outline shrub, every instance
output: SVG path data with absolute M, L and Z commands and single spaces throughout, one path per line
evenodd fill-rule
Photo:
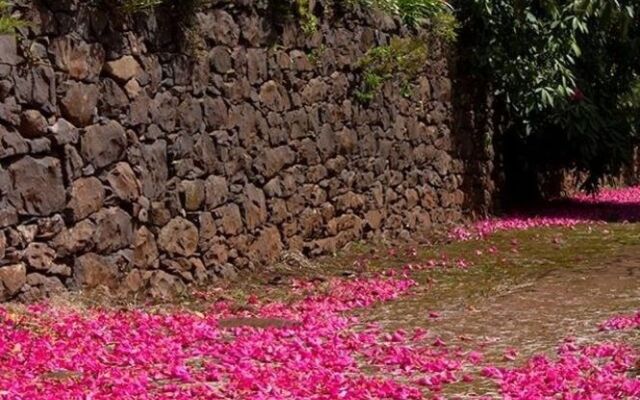
M 0 0 L 0 34 L 11 34 L 15 33 L 15 30 L 26 25 L 25 21 L 22 20 L 11 15 L 11 3 L 5 0 Z
M 468 53 L 473 57 L 464 64 L 465 68 L 472 68 L 476 78 L 488 77 L 495 94 L 500 128 L 507 147 L 499 150 L 506 159 L 507 183 L 513 182 L 523 199 L 537 193 L 536 180 L 560 169 L 574 169 L 587 175 L 582 186 L 589 191 L 597 190 L 602 177 L 609 174 L 618 174 L 629 161 L 638 130 L 640 103 L 632 91 L 640 73 L 640 23 L 635 15 L 640 7 L 640 0 L 573 0 L 553 1 L 471 0 L 458 3 L 460 8 L 459 19 L 462 23 Z
M 452 17 L 453 8 L 446 1 L 440 0 L 359 0 L 359 4 L 378 9 L 391 15 L 399 16 L 406 24 L 412 27 L 422 26 L 438 16 L 445 15 Z M 442 17 L 441 22 L 446 20 L 454 26 L 455 24 L 455 18 Z
M 162 4 L 168 0 L 122 0 L 121 6 L 122 10 L 128 13 L 133 13 L 145 11 L 152 9 Z
M 409 95 L 409 83 L 417 77 L 427 61 L 427 44 L 424 40 L 411 37 L 407 38 L 393 37 L 388 45 L 375 47 L 369 50 L 360 61 L 358 66 L 362 69 L 362 88 L 355 93 L 357 100 L 365 103 L 371 101 L 381 86 L 390 79 L 395 78 L 399 80 L 404 95 Z

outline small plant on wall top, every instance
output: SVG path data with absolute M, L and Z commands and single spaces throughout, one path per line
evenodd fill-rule
M 417 77 L 427 61 L 428 51 L 427 43 L 422 39 L 410 37 L 409 38 L 393 37 L 388 45 L 375 47 L 369 50 L 359 62 L 359 66 L 362 71 L 362 88 L 355 93 L 356 98 L 361 102 L 368 102 L 372 100 L 377 92 L 385 82 L 396 77 L 400 82 L 401 88 L 404 95 L 409 95 L 409 83 Z
M 152 9 L 166 2 L 166 0 L 122 0 L 121 5 L 122 10 L 128 13 L 133 13 L 145 11 Z
M 297 22 L 305 35 L 310 35 L 314 33 L 318 30 L 318 18 L 313 12 L 311 0 L 269 0 L 268 4 L 274 19 L 292 21 Z
M 362 72 L 362 79 L 360 89 L 355 92 L 355 96 L 358 101 L 365 103 L 372 101 L 378 91 L 386 81 L 398 78 L 402 96 L 410 96 L 410 84 L 420 73 L 427 61 L 429 44 L 430 40 L 416 37 L 401 38 L 395 37 L 388 45 L 378 46 L 370 49 L 360 61 L 358 66 Z M 428 27 L 432 36 L 445 42 L 455 42 L 458 27 L 458 23 L 449 4 L 442 0 L 355 0 L 361 5 L 374 8 L 401 18 L 405 24 L 412 28 Z
M 454 29 L 457 25 L 452 13 L 453 9 L 451 5 L 443 0 L 350 0 L 363 6 L 380 10 L 388 14 L 400 17 L 404 23 L 411 27 L 415 27 L 422 26 L 429 22 L 441 24 L 443 23 L 449 25 L 449 29 Z
M 26 25 L 25 21 L 22 20 L 11 15 L 11 3 L 5 0 L 0 0 L 0 34 L 11 34 L 15 33 L 15 30 Z

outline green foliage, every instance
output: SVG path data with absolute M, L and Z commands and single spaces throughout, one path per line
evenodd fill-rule
M 404 22 L 411 26 L 415 26 L 422 25 L 429 21 L 436 14 L 449 11 L 451 8 L 447 3 L 441 0 L 362 0 L 361 3 L 381 10 L 389 14 L 400 16 Z
M 132 13 L 141 12 L 145 11 L 150 10 L 164 3 L 167 0 L 122 0 L 121 6 L 122 10 L 128 13 Z
M 299 24 L 305 35 L 310 35 L 316 32 L 318 28 L 318 19 L 311 8 L 311 4 L 309 0 L 268 0 L 272 13 L 275 18 L 286 20 L 295 20 Z
M 181 22 L 187 17 L 191 17 L 197 7 L 207 0 L 116 0 L 119 8 L 126 13 L 131 14 L 150 11 L 162 5 L 170 6 L 172 10 L 178 13 L 178 21 Z
M 427 42 L 417 38 L 407 38 L 393 37 L 388 45 L 375 47 L 369 50 L 359 62 L 359 66 L 362 70 L 362 88 L 355 93 L 357 100 L 365 103 L 370 101 L 374 98 L 376 93 L 386 81 L 395 78 L 400 82 L 404 96 L 408 95 L 410 83 L 419 75 L 427 61 Z
M 316 32 L 318 28 L 318 20 L 311 9 L 309 0 L 294 0 L 296 8 L 297 14 L 300 19 L 300 25 L 303 31 L 306 35 L 310 35 Z
M 392 15 L 400 17 L 409 27 L 414 27 L 424 26 L 430 22 L 434 22 L 437 27 L 437 33 L 443 33 L 444 38 L 451 40 L 455 39 L 455 31 L 457 28 L 457 23 L 452 13 L 453 9 L 450 4 L 443 0 L 355 0 L 360 4 L 368 7 L 375 8 Z
M 307 56 L 310 63 L 315 66 L 319 66 L 321 59 L 327 48 L 325 44 L 321 44 L 317 47 L 312 49 L 307 52 Z
M 448 43 L 452 43 L 456 41 L 458 29 L 460 28 L 459 23 L 454 14 L 450 12 L 439 12 L 433 16 L 432 21 L 432 29 L 435 36 L 443 40 Z
M 5 0 L 0 0 L 0 34 L 11 34 L 15 33 L 15 30 L 26 25 L 25 21 L 22 20 L 11 15 L 11 3 Z
M 506 158 L 513 161 L 505 167 L 508 173 L 524 168 L 529 175 L 545 175 L 563 167 L 588 174 L 583 186 L 589 191 L 597 190 L 599 180 L 606 174 L 617 174 L 629 160 L 637 132 L 640 103 L 632 93 L 640 72 L 640 26 L 635 14 L 640 7 L 640 0 L 473 0 L 460 3 L 459 19 L 462 24 L 468 53 L 475 55 L 465 65 L 474 67 L 477 77 L 488 77 L 495 91 L 497 103 L 501 105 L 500 123 L 507 142 L 516 145 L 503 150 Z

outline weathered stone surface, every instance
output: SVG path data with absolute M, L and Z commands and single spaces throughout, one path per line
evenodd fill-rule
M 202 111 L 202 107 L 199 100 L 189 97 L 178 106 L 178 120 L 179 126 L 189 132 L 195 132 L 199 130 L 203 118 Z
M 141 153 L 142 159 L 139 168 L 143 194 L 148 198 L 152 200 L 156 199 L 165 192 L 166 184 L 169 177 L 169 173 L 167 159 L 167 146 L 165 140 L 157 140 L 153 144 L 141 146 Z
M 160 249 L 168 253 L 187 257 L 192 255 L 196 252 L 198 244 L 198 229 L 194 224 L 183 218 L 179 217 L 171 220 L 166 226 L 161 229 L 158 239 L 158 245 Z
M 206 267 L 217 266 L 221 266 L 227 263 L 229 259 L 229 251 L 226 245 L 221 243 L 217 244 L 214 244 L 209 247 L 203 255 L 204 263 Z
M 97 168 L 102 168 L 122 158 L 125 152 L 127 144 L 126 132 L 120 124 L 114 121 L 112 121 L 105 125 L 93 125 L 87 128 L 81 140 L 81 150 L 83 158 Z
M 229 49 L 223 46 L 218 46 L 211 49 L 209 56 L 211 65 L 215 71 L 222 74 L 226 73 L 232 69 L 232 64 L 231 55 Z
M 26 294 L 20 296 L 20 300 L 31 301 L 36 300 L 64 290 L 64 286 L 60 280 L 56 277 L 49 277 L 39 273 L 29 273 L 26 279 L 26 283 L 30 286 L 30 290 Z
M 98 252 L 105 253 L 113 252 L 129 246 L 132 242 L 133 233 L 131 219 L 130 215 L 118 207 L 114 207 L 100 210 L 95 216 L 96 230 L 94 234 L 94 241 Z
M 58 256 L 63 257 L 70 255 L 77 254 L 86 251 L 91 250 L 94 244 L 93 240 L 96 228 L 95 224 L 91 221 L 86 219 L 71 227 L 63 229 L 59 234 L 54 237 L 50 244 L 56 251 Z
M 29 147 L 27 141 L 19 135 L 20 134 L 12 130 L 8 130 L 0 125 L 0 159 L 25 154 L 29 151 Z
M 186 210 L 191 211 L 196 211 L 200 209 L 205 199 L 205 186 L 203 180 L 194 180 L 192 181 L 183 181 L 181 184 L 181 189 L 184 196 L 184 206 Z
M 32 66 L 28 69 L 22 70 L 20 74 L 15 76 L 15 93 L 17 101 L 21 104 L 28 104 L 32 107 L 39 107 L 49 113 L 55 112 L 56 98 L 56 85 L 55 72 L 49 65 L 39 64 L 36 66 Z M 5 100 L 5 107 L 8 102 Z M 26 74 L 22 74 L 23 70 Z
M 229 191 L 228 184 L 226 178 L 219 176 L 211 176 L 206 179 L 204 186 L 206 194 L 206 208 L 209 210 L 213 210 L 218 207 L 224 204 L 227 200 L 229 195 Z
M 77 128 L 72 124 L 63 118 L 59 118 L 54 125 L 49 128 L 49 131 L 53 140 L 55 144 L 59 145 L 74 144 L 78 142 L 79 138 L 79 133 Z
M 0 266 L 0 283 L 2 284 L 2 288 L 0 288 L 0 299 L 7 300 L 11 297 L 17 294 L 26 283 L 26 266 L 23 264 L 14 264 L 16 265 Z
M 105 193 L 103 185 L 97 178 L 90 177 L 88 178 L 80 178 L 72 183 L 70 193 L 70 200 L 67 207 L 73 220 L 77 221 L 85 218 L 97 211 L 102 207 L 104 201 Z
M 84 127 L 91 124 L 96 106 L 97 106 L 99 94 L 97 86 L 92 84 L 85 84 L 77 82 L 70 84 L 63 97 L 60 105 L 63 116 L 77 127 Z
M 124 87 L 127 94 L 130 99 L 134 99 L 135 98 L 139 95 L 142 90 L 142 88 L 139 83 L 137 79 L 131 79 Z
M 155 271 L 150 279 L 150 293 L 152 297 L 160 299 L 170 299 L 184 292 L 186 288 L 184 283 L 177 277 L 162 271 Z
M 111 263 L 109 259 L 94 253 L 87 253 L 75 259 L 73 277 L 76 284 L 80 287 L 90 289 L 100 286 L 113 287 L 117 286 L 118 271 L 117 266 Z
M 142 70 L 141 66 L 135 58 L 131 56 L 127 55 L 117 60 L 106 62 L 104 65 L 104 69 L 105 73 L 117 80 L 124 83 L 137 76 Z
M 259 158 L 257 158 L 254 166 L 259 173 L 269 178 L 274 176 L 286 166 L 292 164 L 296 158 L 295 154 L 291 148 L 287 146 L 282 146 L 272 149 L 266 149 Z
M 47 271 L 52 267 L 56 254 L 55 250 L 43 243 L 32 242 L 28 245 L 24 252 L 23 256 L 24 260 L 31 268 L 42 271 Z
M 106 177 L 113 191 L 121 200 L 128 201 L 135 201 L 140 195 L 140 187 L 139 182 L 129 164 L 122 162 L 118 162 Z
M 16 65 L 19 61 L 19 57 L 17 51 L 17 45 L 16 36 L 12 35 L 0 35 L 0 64 Z
M 120 86 L 112 79 L 106 79 L 101 82 L 100 89 L 101 95 L 98 104 L 98 111 L 101 116 L 117 117 L 121 114 L 125 107 L 129 105 L 129 101 L 127 96 Z
M 240 36 L 240 30 L 238 26 L 231 15 L 222 10 L 215 10 L 210 13 L 197 13 L 198 24 L 202 27 L 202 31 L 210 39 L 217 43 L 227 45 L 233 46 L 237 44 Z
M 262 104 L 266 107 L 274 111 L 284 111 L 289 108 L 290 104 L 287 92 L 283 87 L 283 86 L 272 80 L 263 84 L 260 89 L 259 98 Z
M 221 129 L 227 125 L 228 115 L 228 110 L 226 105 L 223 99 L 218 97 L 214 98 L 210 97 L 206 97 L 203 101 L 203 116 L 205 120 L 207 127 L 211 129 Z
M 145 227 L 141 227 L 135 233 L 133 241 L 133 262 L 135 266 L 144 269 L 152 267 L 155 261 L 159 258 L 159 254 L 155 238 L 152 232 Z
M 27 138 L 37 138 L 46 135 L 48 126 L 47 122 L 45 118 L 39 111 L 35 110 L 25 110 L 21 115 L 21 119 L 19 128 L 18 128 L 21 135 Z
M 222 232 L 227 235 L 235 235 L 241 232 L 243 225 L 242 217 L 240 212 L 240 208 L 235 204 L 230 204 L 214 211 L 216 217 L 218 226 Z
M 253 244 L 251 245 L 250 252 L 252 256 L 252 260 L 261 264 L 267 264 L 275 262 L 280 255 L 283 248 L 283 245 L 281 240 L 280 231 L 275 227 L 269 227 L 262 230 Z
M 54 57 L 56 66 L 63 71 L 67 72 L 72 79 L 81 80 L 92 80 L 97 77 L 102 69 L 105 57 L 105 52 L 101 45 L 97 43 L 89 44 L 75 37 L 69 36 L 62 36 L 54 39 L 50 46 L 50 50 Z
M 151 112 L 155 113 L 153 120 L 155 122 L 162 122 L 165 120 L 159 120 L 158 118 L 159 112 L 157 108 L 150 108 L 155 107 L 155 103 L 152 104 L 151 99 L 145 94 L 140 94 L 130 103 L 129 120 L 129 124 L 132 126 L 137 126 L 150 123 Z
M 19 214 L 28 215 L 44 216 L 63 210 L 65 205 L 65 192 L 60 161 L 51 157 L 37 159 L 27 156 L 9 166 L 8 171 L 11 182 L 11 186 L 8 196 L 9 201 L 17 210 Z
M 252 230 L 263 224 L 267 218 L 266 198 L 263 191 L 250 184 L 245 187 L 243 206 L 243 212 L 247 227 Z

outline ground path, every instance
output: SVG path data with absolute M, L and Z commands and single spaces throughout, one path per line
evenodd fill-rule
M 58 300 L 33 306 L 9 305 L 0 309 L 0 399 L 176 399 L 312 399 L 418 399 L 425 398 L 588 399 L 631 399 L 640 397 L 640 313 L 640 252 L 639 189 L 605 192 L 597 199 L 579 198 L 576 203 L 545 210 L 545 215 L 533 219 L 523 216 L 483 223 L 453 232 L 449 240 L 438 245 L 388 248 L 362 245 L 316 269 L 289 272 L 285 277 L 279 272 L 231 287 L 201 291 L 174 304 L 86 304 L 87 300 Z M 603 323 L 615 315 L 625 316 L 610 322 L 602 329 Z

